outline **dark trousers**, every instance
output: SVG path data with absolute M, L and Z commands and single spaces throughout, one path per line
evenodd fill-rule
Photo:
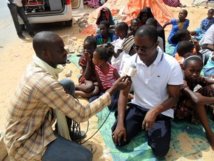
M 18 19 L 18 15 L 20 16 L 24 23 L 26 27 L 27 32 L 30 34 L 32 34 L 33 33 L 31 25 L 30 25 L 26 15 L 25 14 L 24 7 L 18 7 L 14 4 L 13 3 L 9 3 L 8 6 L 9 10 L 10 10 L 13 21 L 18 35 L 20 36 L 22 33 L 22 27 L 19 23 Z
M 92 159 L 92 154 L 89 150 L 82 146 L 78 144 L 71 141 L 65 139 L 59 136 L 58 135 L 57 139 L 52 142 L 48 145 L 46 150 L 42 158 L 42 161 L 91 161 Z
M 146 131 L 148 139 L 148 144 L 152 149 L 153 153 L 158 157 L 162 157 L 166 155 L 169 149 L 170 144 L 171 130 L 171 118 L 168 117 L 163 115 L 159 115 L 152 127 L 152 128 L 147 131 Z M 125 142 L 120 142 L 122 143 L 118 146 L 122 146 L 127 144 L 138 134 L 142 131 L 142 123 L 146 114 L 148 110 L 133 104 L 129 104 L 130 108 L 128 108 L 126 112 L 125 123 L 126 130 L 127 136 L 127 141 Z M 117 123 L 117 121 L 116 121 L 112 128 L 112 131 L 114 131 L 116 127 Z

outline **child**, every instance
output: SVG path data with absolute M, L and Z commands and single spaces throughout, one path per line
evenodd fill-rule
M 95 66 L 95 69 L 98 82 L 100 90 L 100 95 L 103 93 L 112 86 L 115 81 L 120 77 L 117 71 L 108 61 L 114 52 L 112 48 L 107 45 L 102 45 L 95 50 L 93 54 L 93 59 L 92 59 Z M 117 105 L 117 101 L 119 94 L 119 92 L 112 96 L 112 103 L 109 107 L 112 111 Z M 91 99 L 92 101 L 95 97 Z
M 137 31 L 137 30 L 141 25 L 141 23 L 139 19 L 137 18 L 135 19 L 133 19 L 131 20 L 130 31 L 128 34 L 128 36 L 132 36 L 130 35 L 134 36 L 136 31 Z
M 171 23 L 172 27 L 172 28 L 168 38 L 168 43 L 174 45 L 174 46 L 176 45 L 172 42 L 171 38 L 172 40 L 172 38 L 176 33 L 178 31 L 182 29 L 187 29 L 189 25 L 189 20 L 187 19 L 186 18 L 188 14 L 188 11 L 184 9 L 183 9 L 179 12 L 178 19 L 173 19 L 169 22 L 168 22 L 162 27 L 164 28 L 168 25 L 170 25 Z
M 211 145 L 211 146 L 214 151 L 214 134 L 212 131 L 208 121 L 208 117 L 206 113 L 205 106 L 206 104 L 210 104 L 214 103 L 214 80 L 204 78 L 200 76 L 200 73 L 203 66 L 203 62 L 201 58 L 198 56 L 194 55 L 189 57 L 184 60 L 183 67 L 184 76 L 185 84 L 182 90 L 181 94 L 175 113 L 175 117 L 178 119 L 192 120 L 195 112 L 197 115 L 205 130 L 208 140 Z M 200 87 L 198 88 L 195 87 Z
M 117 39 L 117 37 L 114 33 L 110 32 L 109 31 L 109 23 L 106 21 L 102 21 L 99 26 L 100 32 L 100 33 L 96 35 L 96 39 L 97 45 L 106 44 L 104 43 L 109 43 Z
M 114 51 L 115 53 L 112 58 L 111 61 L 112 66 L 114 66 L 118 71 L 120 66 L 122 55 L 122 45 L 126 38 L 127 38 L 128 30 L 128 26 L 125 22 L 121 22 L 117 24 L 115 29 L 115 33 L 118 38 L 119 36 L 119 38 L 111 43 L 114 47 Z
M 214 14 L 214 9 L 209 9 L 207 14 L 207 18 L 203 19 L 201 23 L 200 28 L 196 29 L 196 31 L 191 32 L 191 35 L 193 35 L 195 39 L 199 41 L 200 40 L 201 40 L 206 31 L 207 31 L 212 24 L 214 24 L 214 16 L 213 18 Z
M 156 29 L 158 24 L 158 23 L 156 19 L 152 18 L 150 18 L 146 21 L 146 25 L 150 25 L 155 27 Z M 164 44 L 163 40 L 160 36 L 159 34 L 158 39 L 158 44 L 160 48 L 164 51 Z
M 179 63 L 181 66 L 182 67 L 184 59 L 192 55 L 193 55 L 194 45 L 191 41 L 182 41 L 178 43 L 177 48 L 177 53 L 175 54 L 175 58 Z
M 86 98 L 88 98 L 99 93 L 98 82 L 97 84 L 96 78 L 94 65 L 92 61 L 93 53 L 95 50 L 97 45 L 96 44 L 96 39 L 92 36 L 88 36 L 84 41 L 84 46 L 83 44 L 84 52 L 79 61 L 79 64 L 82 68 L 81 74 L 82 72 L 82 74 L 79 79 L 79 86 L 78 84 L 75 88 L 75 96 L 80 96 Z
M 98 17 L 97 16 L 97 20 L 96 23 L 98 27 L 102 21 L 107 21 L 111 27 L 112 24 L 112 26 L 115 25 L 114 20 L 113 22 L 113 18 L 110 10 L 108 9 L 110 8 L 104 7 L 100 10 Z
M 210 77 L 214 78 L 214 51 L 211 56 L 210 54 L 210 56 L 206 64 L 203 68 L 203 73 L 205 77 Z

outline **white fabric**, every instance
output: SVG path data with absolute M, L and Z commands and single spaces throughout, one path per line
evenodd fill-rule
M 22 7 L 23 6 L 22 1 L 23 0 L 13 0 L 13 3 L 17 5 L 18 7 Z
M 214 23 L 211 27 L 210 25 L 210 28 L 206 31 L 199 44 L 201 45 L 208 44 L 214 44 Z
M 158 55 L 154 62 L 148 67 L 141 61 L 137 54 L 134 55 L 126 61 L 125 66 L 122 70 L 126 70 L 131 67 L 129 66 L 134 64 L 135 65 L 137 70 L 137 74 L 133 77 L 132 78 L 132 84 L 134 92 L 134 97 L 132 101 L 131 102 L 147 109 L 151 109 L 160 104 L 168 98 L 167 87 L 167 85 L 179 85 L 183 84 L 183 76 L 181 68 L 177 61 L 172 57 L 166 54 L 158 47 Z M 173 118 L 174 114 L 174 110 L 173 109 L 169 109 L 169 110 L 163 112 L 162 114 L 167 116 Z
M 122 51 L 117 58 L 113 56 L 111 60 L 111 63 L 113 67 L 114 67 L 119 71 L 120 66 L 123 53 Z M 122 39 L 118 38 L 118 39 L 114 41 L 111 43 L 114 47 L 114 51 L 116 54 L 118 50 L 121 49 L 122 49 L 122 45 L 125 39 L 126 38 Z
M 71 140 L 68 127 L 65 115 L 60 111 L 55 109 L 54 111 L 56 115 L 57 121 L 58 131 L 60 135 L 61 136 L 69 140 Z M 62 69 L 64 69 L 62 65 L 58 65 L 57 68 L 54 68 L 49 65 L 44 61 L 35 55 L 34 54 L 33 59 L 34 64 L 38 65 L 40 67 L 53 76 L 53 78 L 57 80 L 58 78 L 58 74 L 64 70 Z
M 125 67 L 126 60 L 127 61 L 131 56 L 124 51 L 120 54 L 122 55 L 120 66 L 118 72 L 120 76 L 124 75 L 124 73 L 122 72 L 126 71 L 122 69 Z

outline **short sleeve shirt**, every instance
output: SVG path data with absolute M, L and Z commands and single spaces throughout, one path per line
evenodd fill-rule
M 177 61 L 172 57 L 166 54 L 158 47 L 158 54 L 155 60 L 150 66 L 146 66 L 140 59 L 137 54 L 133 55 L 125 64 L 124 70 L 125 70 L 131 66 L 135 65 L 137 70 L 137 73 L 132 78 L 132 83 L 134 91 L 134 97 L 132 101 L 132 103 L 139 105 L 139 106 L 147 109 L 151 109 L 160 104 L 165 100 L 168 99 L 167 85 L 179 85 L 183 84 L 183 76 L 181 68 Z M 173 109 L 170 109 L 161 113 L 169 117 L 173 117 L 174 113 Z

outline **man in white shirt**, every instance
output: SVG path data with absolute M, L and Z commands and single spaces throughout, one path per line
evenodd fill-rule
M 208 30 L 207 30 L 199 43 L 202 48 L 202 50 L 200 50 L 200 54 L 201 52 L 203 56 L 203 61 L 205 65 L 208 59 L 212 54 L 214 50 L 214 23 L 213 26 L 212 24 Z
M 10 9 L 11 15 L 13 19 L 14 24 L 17 32 L 18 37 L 22 39 L 24 39 L 25 38 L 22 33 L 23 31 L 22 27 L 19 23 L 18 18 L 19 15 L 23 21 L 27 31 L 28 32 L 30 36 L 34 36 L 34 34 L 31 26 L 25 14 L 25 13 L 22 1 L 24 0 L 9 0 L 10 3 L 8 3 L 8 8 Z
M 172 108 L 177 102 L 179 95 L 180 87 L 183 83 L 183 75 L 180 66 L 174 58 L 164 53 L 158 46 L 157 38 L 158 39 L 157 30 L 152 26 L 148 26 L 146 25 L 138 29 L 135 35 L 135 47 L 137 54 L 133 55 L 126 63 L 129 70 L 132 66 L 136 66 L 137 72 L 132 78 L 132 85 L 134 92 L 134 99 L 128 104 L 129 108 L 126 109 L 130 87 L 128 87 L 120 92 L 118 104 L 118 112 L 116 124 L 112 128 L 113 132 L 112 136 L 116 145 L 122 146 L 130 142 L 143 128 L 147 133 L 149 146 L 152 148 L 154 154 L 158 157 L 162 157 L 166 155 L 169 149 L 171 132 L 171 118 L 173 118 L 174 112 Z

